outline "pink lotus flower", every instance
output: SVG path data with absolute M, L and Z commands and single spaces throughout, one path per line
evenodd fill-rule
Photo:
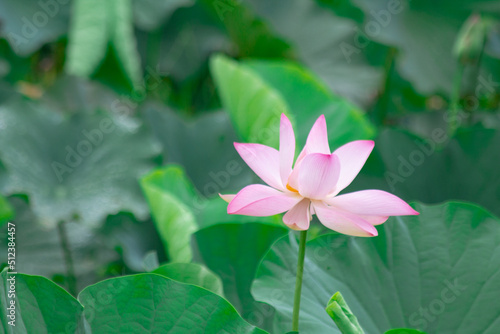
M 227 209 L 228 213 L 252 216 L 268 216 L 286 212 L 282 220 L 287 226 L 295 230 L 308 230 L 313 213 L 325 227 L 341 233 L 354 236 L 372 237 L 378 234 L 374 226 L 384 223 L 389 216 L 412 215 L 420 214 L 399 198 L 382 190 L 365 190 L 341 195 L 337 195 L 351 183 L 364 165 L 374 146 L 374 142 L 370 140 L 360 140 L 347 143 L 331 153 L 328 142 L 325 115 L 320 116 L 311 129 L 304 148 L 292 168 L 295 152 L 295 137 L 292 126 L 288 118 L 283 113 L 281 117 L 279 151 L 266 145 L 234 143 L 236 150 L 247 164 L 268 186 L 260 184 L 253 184 L 244 188 L 235 195 L 221 195 L 229 204 Z

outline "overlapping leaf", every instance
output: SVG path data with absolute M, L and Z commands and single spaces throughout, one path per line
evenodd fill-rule
M 5 166 L 8 178 L 4 191 L 8 194 L 16 193 L 27 194 L 30 198 L 30 204 L 39 221 L 48 226 L 52 226 L 61 221 L 70 221 L 76 219 L 90 226 L 98 226 L 107 215 L 123 211 L 129 211 L 141 218 L 145 218 L 147 210 L 136 179 L 152 167 L 152 157 L 157 154 L 158 148 L 147 131 L 136 124 L 131 125 L 125 118 L 102 112 L 79 113 L 66 118 L 61 114 L 48 111 L 41 104 L 21 101 L 12 101 L 0 109 L 1 128 L 0 135 L 0 158 Z
M 73 297 L 57 285 L 46 278 L 39 276 L 34 276 L 22 274 L 10 274 L 5 268 L 0 275 L 1 282 L 0 289 L 0 305 L 4 311 L 0 316 L 2 333 L 74 333 L 83 330 L 81 319 L 83 308 L 81 304 Z M 15 310 L 12 312 L 6 309 L 13 306 Z M 8 317 L 11 313 L 14 317 Z
M 152 273 L 161 275 L 180 282 L 194 285 L 202 287 L 218 295 L 223 296 L 223 288 L 221 279 L 216 275 L 205 267 L 195 263 L 170 263 L 159 267 L 152 272 Z
M 241 312 L 243 316 L 253 323 L 262 326 L 266 320 L 274 312 L 259 307 L 255 302 L 250 293 L 250 286 L 256 271 L 258 263 L 274 241 L 286 233 L 286 229 L 280 226 L 257 223 L 220 224 L 202 229 L 194 234 L 195 259 L 203 262 L 213 271 L 221 277 L 224 284 L 224 292 L 229 301 Z
M 207 290 L 196 286 L 180 283 L 156 274 L 141 274 L 107 280 L 89 287 L 80 293 L 79 299 L 84 307 L 84 315 L 87 322 L 92 331 L 98 333 L 112 333 L 128 331 L 139 334 L 164 332 L 215 333 L 266 333 L 249 324 L 240 317 L 234 308 L 227 301 Z
M 25 56 L 34 52 L 46 43 L 53 42 L 67 33 L 70 9 L 72 5 L 72 0 L 54 1 L 42 1 L 34 3 L 30 1 L 3 1 L 0 5 L 0 18 L 2 22 L 0 33 L 2 37 L 6 38 L 12 48 L 17 54 Z
M 500 295 L 499 264 L 500 220 L 479 207 L 469 204 L 452 202 L 434 206 L 414 205 L 421 215 L 391 218 L 379 228 L 379 236 L 374 238 L 356 238 L 334 234 L 323 235 L 307 243 L 304 282 L 302 293 L 300 333 L 336 333 L 333 323 L 324 310 L 332 292 L 341 292 L 366 333 L 381 333 L 392 328 L 413 328 L 432 333 L 495 333 L 498 322 L 499 305 L 496 301 Z M 296 239 L 291 236 L 280 239 L 268 253 L 261 263 L 252 287 L 252 293 L 257 300 L 265 301 L 276 308 L 275 332 L 285 332 L 291 328 L 291 320 L 298 245 Z
M 190 246 L 190 236 L 197 230 L 198 226 L 195 215 L 192 210 L 196 207 L 200 211 L 200 199 L 186 177 L 184 171 L 180 168 L 176 166 L 170 166 L 165 169 L 154 171 L 141 180 L 141 185 L 147 199 L 157 227 L 158 232 L 164 243 L 167 254 L 172 261 L 179 262 L 189 262 L 192 258 L 192 252 Z
M 110 45 L 113 49 L 119 62 L 119 66 L 127 76 L 131 87 L 140 84 L 142 80 L 141 75 L 140 59 L 136 49 L 135 37 L 133 33 L 132 12 L 132 5 L 131 0 L 110 0 L 105 2 L 96 0 L 75 0 L 73 10 L 71 28 L 69 36 L 68 54 L 66 68 L 68 73 L 85 77 L 89 77 L 94 74 L 104 59 Z
M 417 200 L 429 203 L 437 203 L 452 199 L 469 201 L 480 204 L 496 214 L 500 214 L 498 203 L 500 196 L 500 177 L 497 166 L 500 159 L 500 133 L 492 129 L 485 129 L 478 127 L 461 131 L 447 144 L 446 129 L 436 126 L 431 132 L 430 138 L 424 139 L 402 131 L 394 130 L 385 130 L 376 140 L 375 149 L 360 174 L 346 192 L 370 188 L 387 190 L 407 200 Z

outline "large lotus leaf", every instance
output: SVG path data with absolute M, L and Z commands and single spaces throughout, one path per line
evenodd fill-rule
M 194 263 L 169 263 L 156 268 L 152 273 L 158 274 L 180 282 L 194 285 L 202 287 L 218 295 L 223 296 L 223 288 L 221 279 L 211 271 L 202 265 Z
M 11 47 L 17 54 L 25 56 L 32 53 L 38 49 L 44 44 L 55 41 L 66 33 L 68 26 L 69 14 L 72 4 L 72 0 L 42 1 L 34 2 L 27 0 L 5 0 L 0 3 L 0 19 L 2 23 L 0 30 L 0 35 L 7 39 Z
M 125 107 L 128 101 L 122 97 L 120 97 L 103 84 L 84 78 L 73 76 L 61 75 L 51 87 L 46 90 L 40 99 L 45 107 L 51 110 L 63 113 L 69 113 L 92 112 L 99 109 L 107 110 L 111 110 L 117 113 L 124 115 L 130 114 L 130 108 L 126 109 Z
M 387 190 L 407 200 L 416 200 L 428 203 L 439 203 L 450 199 L 465 200 L 480 204 L 500 216 L 500 208 L 497 203 L 500 196 L 500 175 L 498 171 L 498 164 L 500 160 L 500 132 L 492 129 L 474 128 L 467 130 L 459 131 L 451 141 L 445 144 L 447 139 L 445 130 L 438 126 L 431 131 L 431 138 L 423 139 L 405 132 L 396 130 L 386 130 L 377 138 L 374 150 L 360 174 L 346 192 L 370 188 Z
M 157 274 L 140 274 L 107 280 L 88 287 L 80 293 L 79 298 L 84 307 L 84 315 L 90 329 L 95 333 L 122 333 L 126 332 L 139 334 L 156 333 L 266 333 L 249 324 L 240 317 L 234 308 L 226 300 L 207 290 L 196 286 L 177 282 Z
M 84 77 L 89 77 L 95 73 L 99 66 L 104 60 L 109 46 L 111 46 L 120 64 L 119 68 L 124 71 L 131 87 L 140 84 L 142 80 L 139 54 L 136 49 L 136 43 L 133 29 L 132 0 L 110 0 L 106 1 L 92 0 L 76 0 L 73 9 L 71 28 L 69 34 L 69 41 L 66 68 L 68 73 Z
M 305 65 L 322 78 L 333 91 L 359 104 L 368 104 L 375 96 L 381 81 L 381 71 L 367 64 L 364 58 L 364 50 L 360 49 L 356 52 L 346 51 L 346 45 L 353 45 L 353 36 L 356 31 L 356 22 L 349 19 L 337 16 L 315 1 L 289 0 L 268 1 L 264 0 L 247 0 L 253 10 L 268 23 L 273 31 L 291 45 Z
M 375 128 L 361 110 L 345 99 L 333 94 L 329 89 L 315 74 L 295 63 L 283 61 L 248 61 L 243 64 L 247 65 L 269 84 L 280 93 L 285 100 L 296 122 L 295 136 L 300 146 L 304 145 L 311 127 L 320 115 L 324 113 L 328 126 L 328 136 L 331 148 L 337 147 L 353 140 L 366 139 L 372 138 L 375 133 Z
M 202 0 L 205 7 L 213 16 L 223 24 L 227 33 L 237 48 L 238 57 L 269 58 L 287 58 L 293 55 L 293 51 L 287 43 L 273 34 L 269 28 L 268 24 L 259 18 L 248 8 L 244 2 L 236 3 L 237 2 L 223 1 L 215 2 L 211 0 Z
M 380 334 L 392 328 L 414 328 L 430 333 L 447 333 L 462 334 L 477 333 L 492 334 L 497 332 L 500 307 L 497 301 L 500 296 L 500 220 L 478 206 L 464 203 L 450 202 L 432 206 L 414 204 L 415 209 L 420 212 L 419 216 L 393 217 L 378 228 L 380 236 L 372 238 L 358 238 L 337 234 L 328 234 L 315 238 L 307 243 L 300 318 L 300 333 L 339 333 L 324 309 L 332 293 L 340 291 L 367 334 Z M 275 333 L 282 333 L 291 329 L 291 321 L 298 246 L 296 238 L 291 235 L 278 240 L 262 261 L 252 287 L 252 293 L 256 299 L 270 304 L 276 308 Z
M 10 274 L 5 268 L 0 275 L 1 282 L 0 289 L 0 305 L 3 311 L 0 316 L 2 333 L 75 333 L 77 330 L 82 331 L 81 317 L 83 309 L 82 305 L 73 297 L 63 289 L 44 277 L 27 275 L 19 273 L 15 274 Z M 16 308 L 14 312 L 7 310 L 10 307 Z M 13 317 L 6 316 L 12 314 Z
M 241 313 L 246 319 L 260 327 L 264 326 L 266 320 L 274 311 L 258 306 L 250 293 L 250 286 L 255 274 L 258 264 L 273 242 L 286 233 L 286 229 L 280 226 L 258 223 L 227 223 L 216 225 L 199 230 L 194 235 L 195 259 L 203 262 L 222 279 L 224 287 L 224 294 L 228 299 Z
M 70 221 L 76 218 L 85 224 L 95 226 L 100 224 L 107 215 L 123 211 L 131 212 L 143 219 L 148 213 L 136 179 L 152 167 L 152 157 L 157 154 L 158 150 L 149 133 L 142 127 L 129 124 L 124 117 L 119 117 L 103 112 L 81 113 L 66 117 L 58 113 L 47 111 L 41 104 L 19 101 L 12 101 L 0 109 L 0 157 L 6 168 L 8 175 L 7 185 L 4 190 L 7 194 L 17 193 L 26 194 L 30 197 L 30 203 L 39 221 L 48 226 L 52 226 L 61 221 Z

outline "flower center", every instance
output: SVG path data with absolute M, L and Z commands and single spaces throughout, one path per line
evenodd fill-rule
M 286 188 L 291 191 L 294 192 L 298 193 L 298 190 L 297 190 L 289 185 L 289 183 L 287 183 Z

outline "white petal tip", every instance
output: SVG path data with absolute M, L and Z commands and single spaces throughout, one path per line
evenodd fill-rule
M 293 230 L 297 231 L 301 231 L 308 230 L 308 228 L 299 227 L 298 225 L 294 224 L 285 224 L 287 227 Z
M 230 203 L 232 200 L 236 195 L 232 194 L 220 194 L 219 192 L 219 195 L 222 199 L 228 203 Z

